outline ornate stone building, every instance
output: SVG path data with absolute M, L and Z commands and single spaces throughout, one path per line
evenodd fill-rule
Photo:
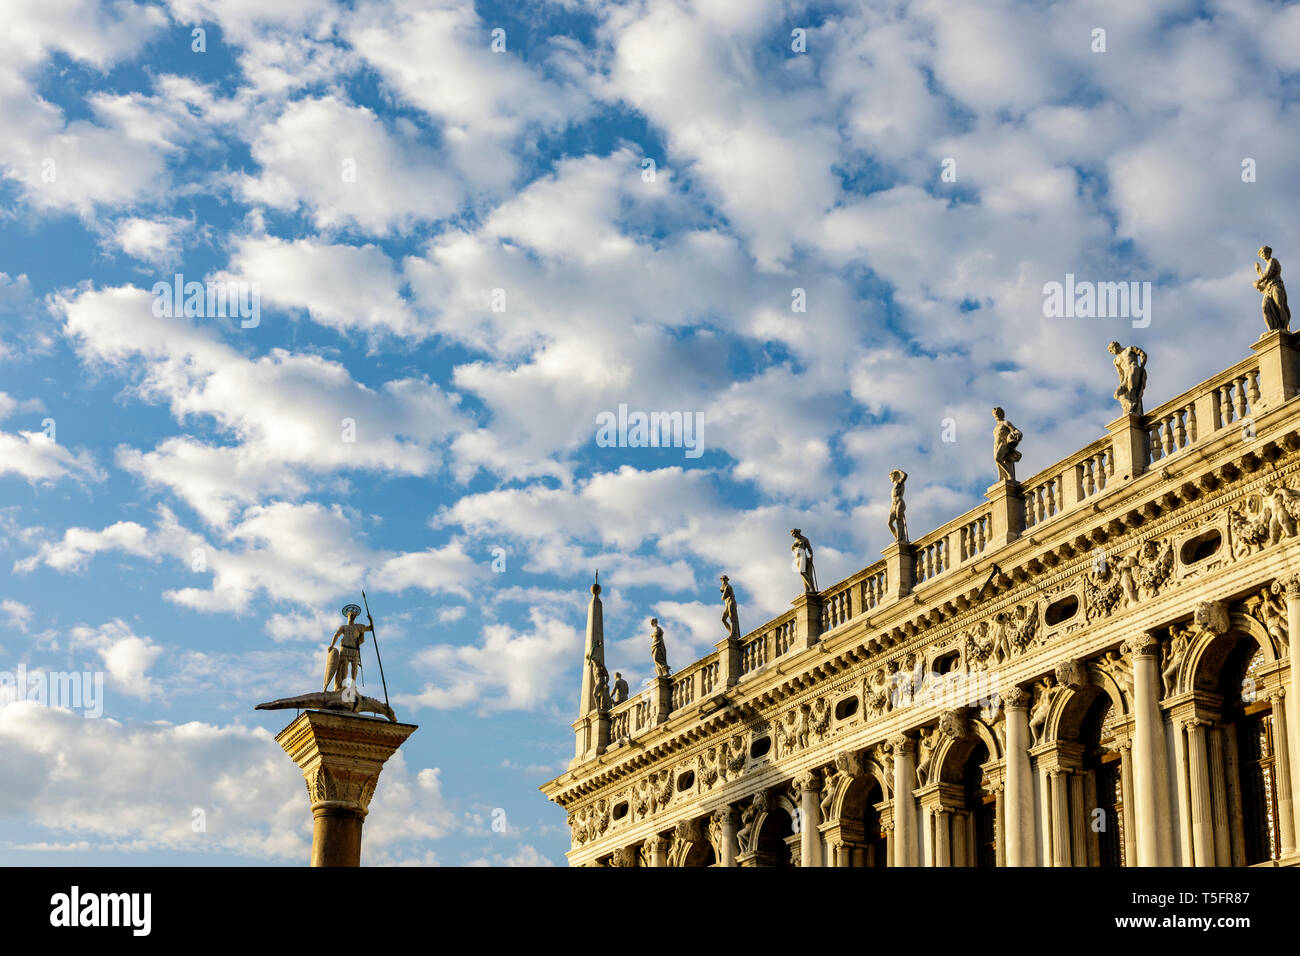
M 1295 863 L 1300 756 L 1289 753 L 1300 737 L 1300 676 L 1290 666 L 1288 639 L 1300 626 L 1300 400 L 1300 350 L 1289 331 L 1261 336 L 1247 359 L 1144 414 L 1140 381 L 1116 396 L 1128 410 L 1085 448 L 1022 482 L 1000 480 L 979 507 L 910 542 L 904 529 L 878 562 L 825 589 L 810 588 L 781 616 L 742 636 L 735 627 L 713 652 L 624 701 L 607 691 L 599 587 L 593 587 L 574 759 L 568 771 L 541 788 L 569 814 L 572 865 L 733 866 L 1209 866 Z M 999 417 L 999 462 L 1014 467 L 1017 431 Z

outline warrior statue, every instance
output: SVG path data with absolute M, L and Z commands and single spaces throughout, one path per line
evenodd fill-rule
M 889 476 L 892 483 L 891 504 L 888 522 L 888 527 L 897 544 L 908 544 L 908 539 L 905 514 L 904 489 L 908 474 L 900 469 L 895 469 L 890 472 Z
M 360 645 L 364 639 L 364 632 L 374 632 L 374 622 L 367 611 L 368 625 L 356 624 L 356 618 L 362 609 L 353 603 L 342 608 L 348 622 L 337 629 L 327 651 L 325 685 L 323 690 L 258 704 L 254 709 L 265 710 L 288 709 L 305 709 L 349 712 L 354 714 L 366 712 L 382 715 L 392 722 L 396 722 L 395 714 L 387 702 L 361 695 L 357 690 L 357 676 L 360 669 Z M 349 675 L 352 681 L 345 686 L 344 681 Z M 340 647 L 334 646 L 341 639 Z M 330 689 L 331 680 L 335 686 Z
M 721 585 L 720 589 L 724 608 L 721 620 L 728 633 L 730 639 L 739 640 L 741 633 L 738 618 L 737 603 L 733 588 L 730 584 L 728 576 L 724 574 L 720 577 Z
M 1268 330 L 1288 330 L 1290 315 L 1285 288 L 1281 276 L 1281 266 L 1280 261 L 1272 257 L 1272 249 L 1268 246 L 1262 246 L 1256 254 L 1267 264 L 1263 270 L 1259 263 L 1254 263 L 1257 279 L 1254 283 L 1254 288 L 1263 293 L 1262 308 L 1263 314 Z
M 801 529 L 791 529 L 791 534 L 794 540 L 791 546 L 791 551 L 794 556 L 792 564 L 794 568 L 801 576 L 806 594 L 815 594 L 818 590 L 816 582 L 813 558 L 813 550 L 807 537 L 802 534 Z
M 662 629 L 659 625 L 657 618 L 652 618 L 650 622 L 652 630 L 651 635 L 651 656 L 656 668 L 656 674 L 660 677 L 667 677 L 671 672 L 667 662 L 666 647 Z
M 1001 481 L 1015 482 L 1015 463 L 1022 459 L 1017 445 L 1023 438 L 1023 433 L 1006 419 L 1004 410 L 1000 407 L 995 407 L 992 412 L 996 421 L 994 432 L 995 460 Z
M 368 615 L 369 624 L 361 625 L 356 623 L 356 618 L 361 612 L 362 608 L 354 604 L 348 604 L 341 610 L 348 620 L 337 629 L 327 651 L 326 671 L 324 689 L 329 689 L 329 684 L 333 679 L 335 691 L 340 691 L 344 688 L 345 676 L 350 676 L 352 685 L 355 687 L 360 666 L 360 646 L 363 642 L 365 632 L 373 630 L 373 619 Z M 335 648 L 335 642 L 339 642 L 339 648 Z
M 1108 351 L 1115 356 L 1113 363 L 1119 375 L 1120 383 L 1114 394 L 1125 414 L 1139 416 L 1144 415 L 1142 399 L 1147 380 L 1146 364 L 1148 358 L 1145 351 L 1135 346 L 1123 347 L 1115 340 L 1108 344 Z

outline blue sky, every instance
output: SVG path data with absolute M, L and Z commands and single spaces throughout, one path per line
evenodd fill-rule
M 18 0 L 0 42 L 0 517 L 5 562 L 0 672 L 94 670 L 106 680 L 103 717 L 26 702 L 0 703 L 0 759 L 16 782 L 0 798 L 0 863 L 303 863 L 311 831 L 300 775 L 271 739 L 290 715 L 253 712 L 253 703 L 313 688 L 342 605 L 369 594 L 395 709 L 420 728 L 386 770 L 366 828 L 366 863 L 562 865 L 569 838 L 563 815 L 535 790 L 571 757 L 587 588 L 600 567 L 610 663 L 637 684 L 650 674 L 647 618 L 661 618 L 674 667 L 699 657 L 721 637 L 716 576 L 731 575 L 746 631 L 786 608 L 799 589 L 788 565 L 788 528 L 811 536 L 823 585 L 874 561 L 886 543 L 890 468 L 906 468 L 912 537 L 973 507 L 993 480 L 990 406 L 1000 403 L 1025 434 L 1023 477 L 1094 439 L 1118 413 L 1107 341 L 1139 344 L 1151 354 L 1148 408 L 1244 356 L 1263 326 L 1250 263 L 1263 242 L 1287 265 L 1297 255 L 1299 7 L 1266 3 L 792 4 L 758 0 L 681 3 L 174 0 L 154 3 Z M 1066 277 L 1154 283 L 1152 321 L 1044 318 L 1043 285 Z M 619 407 L 701 414 L 705 452 L 597 446 L 596 416 Z M 190 282 L 256 284 L 260 320 L 154 315 L 152 288 L 180 273 Z M 369 647 L 366 691 L 379 686 Z

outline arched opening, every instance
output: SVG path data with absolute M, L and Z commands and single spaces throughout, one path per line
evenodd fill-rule
M 963 794 L 971 831 L 966 847 L 953 847 L 954 859 L 960 853 L 964 853 L 968 861 L 979 867 L 997 867 L 998 841 L 996 810 L 996 798 L 989 785 L 983 766 L 990 758 L 987 746 L 980 740 L 972 748 L 963 766 L 962 775 Z
M 784 809 L 774 808 L 766 813 L 756 844 L 756 864 L 760 866 L 790 867 L 794 865 L 789 842 L 794 835 L 791 817 Z
M 887 839 L 881 823 L 880 811 L 876 808 L 885 798 L 881 785 L 871 773 L 853 779 L 842 797 L 840 809 L 840 836 L 845 842 L 845 847 L 853 866 L 874 867 L 885 867 L 887 863 Z
M 1092 700 L 1083 717 L 1079 738 L 1084 747 L 1082 760 L 1085 777 L 1085 794 L 1095 794 L 1092 812 L 1085 815 L 1091 847 L 1090 854 L 1100 867 L 1125 867 L 1124 833 L 1125 821 L 1121 755 L 1103 745 L 1106 724 L 1113 706 L 1111 698 L 1106 693 L 1099 693 Z
M 1219 690 L 1224 699 L 1224 723 L 1229 745 L 1235 742 L 1238 792 L 1240 805 L 1240 832 L 1233 835 L 1239 839 L 1241 863 L 1249 865 L 1279 860 L 1281 854 L 1280 817 L 1278 804 L 1275 723 L 1271 701 L 1258 698 L 1254 690 L 1261 684 L 1258 673 L 1266 662 L 1265 653 L 1252 638 L 1244 638 L 1228 653 L 1221 671 Z
M 706 867 L 715 866 L 717 862 L 715 852 L 711 844 L 706 840 L 693 843 L 681 861 L 681 867 Z

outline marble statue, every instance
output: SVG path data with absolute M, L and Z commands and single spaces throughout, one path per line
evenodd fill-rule
M 806 594 L 817 593 L 818 589 L 816 582 L 812 548 L 808 538 L 803 535 L 800 528 L 790 530 L 794 540 L 791 546 L 791 551 L 794 556 L 793 565 L 795 569 L 801 576 Z
M 663 636 L 663 631 L 658 622 L 657 618 L 652 618 L 650 622 L 651 626 L 651 656 L 656 668 L 656 674 L 660 677 L 669 676 L 671 672 L 667 661 L 666 646 Z
M 1119 401 L 1124 414 L 1139 416 L 1144 415 L 1142 399 L 1147 380 L 1146 365 L 1148 357 L 1145 351 L 1135 346 L 1122 347 L 1116 340 L 1108 344 L 1108 350 L 1114 357 L 1113 363 L 1119 375 L 1120 383 L 1113 396 Z
M 604 664 L 593 656 L 588 656 L 587 660 L 592 668 L 593 674 L 592 686 L 597 712 L 604 712 L 608 710 L 613 702 L 609 686 L 609 677 L 607 669 Z
M 889 476 L 892 483 L 891 504 L 888 522 L 888 527 L 897 544 L 908 544 L 908 538 L 905 514 L 904 489 L 908 474 L 900 469 L 895 469 L 890 472 Z
M 733 588 L 730 584 L 728 576 L 724 574 L 720 578 L 721 584 L 720 588 L 724 610 L 721 618 L 723 626 L 727 629 L 729 638 L 733 640 L 739 640 L 741 633 L 738 618 L 737 604 Z
M 615 672 L 612 696 L 612 703 L 616 705 L 624 702 L 628 699 L 629 691 L 629 686 L 626 680 L 622 677 L 620 672 Z
M 324 689 L 329 689 L 329 684 L 333 679 L 335 691 L 342 691 L 345 680 L 345 671 L 349 677 L 355 686 L 360 665 L 360 646 L 364 641 L 364 634 L 368 631 L 373 631 L 373 619 L 366 625 L 356 624 L 356 618 L 363 609 L 355 604 L 349 604 L 341 610 L 347 619 L 346 623 L 339 626 L 335 633 L 327 650 L 326 671 Z M 335 642 L 340 642 L 336 651 Z
M 1001 481 L 1015 482 L 1015 463 L 1021 460 L 1021 455 L 1018 449 L 1019 442 L 1023 439 L 1023 433 L 1006 419 L 1004 410 L 1000 407 L 995 407 L 992 412 L 996 422 L 994 430 L 995 460 Z
M 1287 330 L 1289 326 L 1290 313 L 1287 301 L 1285 287 L 1281 277 L 1281 266 L 1280 261 L 1272 257 L 1272 249 L 1268 246 L 1262 246 L 1256 255 L 1266 263 L 1266 268 L 1262 269 L 1259 263 L 1255 263 L 1256 279 L 1253 286 L 1263 294 L 1262 307 L 1263 314 L 1268 330 Z

